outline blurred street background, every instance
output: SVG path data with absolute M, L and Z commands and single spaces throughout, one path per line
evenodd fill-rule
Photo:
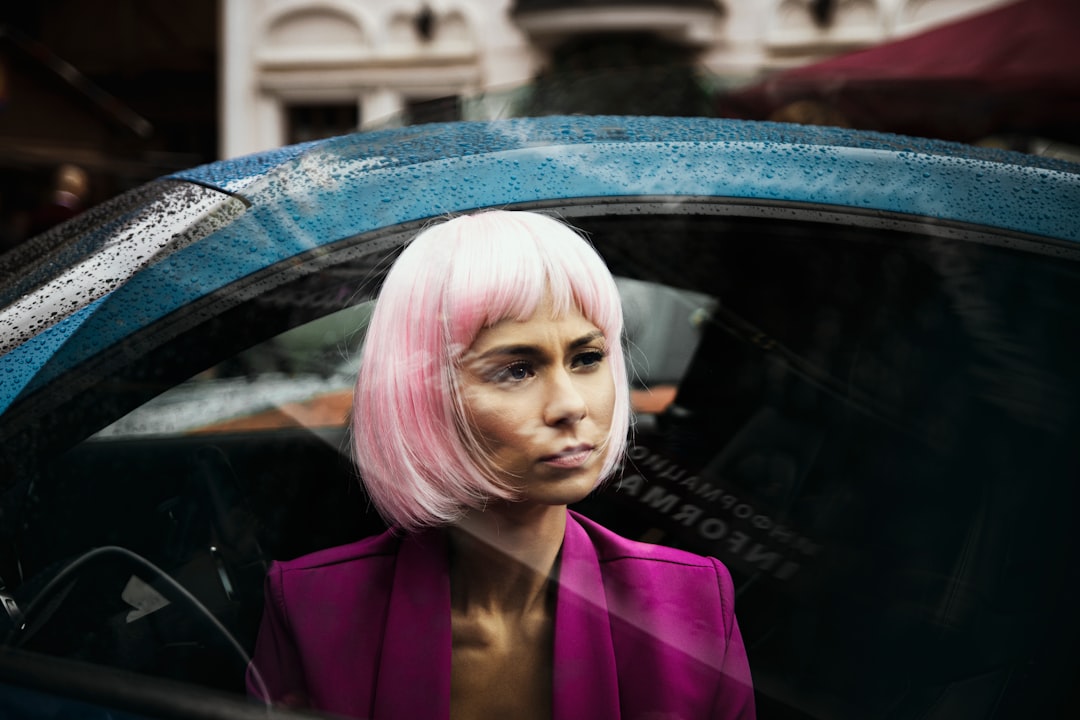
M 1080 3 L 1075 0 L 184 0 L 41 0 L 31 3 L 6 3 L 0 11 L 0 250 L 9 248 L 93 205 L 169 172 L 220 159 L 364 128 L 453 120 L 564 113 L 717 116 L 852 127 L 991 145 L 1079 160 L 1080 138 Z

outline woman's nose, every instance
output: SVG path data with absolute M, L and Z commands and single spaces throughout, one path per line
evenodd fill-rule
M 550 385 L 545 410 L 545 422 L 550 425 L 566 424 L 570 425 L 575 424 L 584 418 L 587 414 L 587 405 L 583 396 L 576 385 L 572 375 L 563 369 L 552 372 L 549 381 Z

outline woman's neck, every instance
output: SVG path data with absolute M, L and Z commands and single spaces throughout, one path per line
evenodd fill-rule
M 450 543 L 451 603 L 455 610 L 462 612 L 526 613 L 545 610 L 548 606 L 550 583 L 563 540 L 566 522 L 566 509 L 562 506 L 539 506 L 515 503 L 498 505 L 481 512 L 472 512 L 449 530 Z

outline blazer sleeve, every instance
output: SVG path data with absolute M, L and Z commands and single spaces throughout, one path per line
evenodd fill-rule
M 264 610 L 252 661 L 247 668 L 246 683 L 248 694 L 263 700 L 292 707 L 303 708 L 308 706 L 308 692 L 301 661 L 289 620 L 288 609 L 285 600 L 283 573 L 280 564 L 274 563 L 266 576 Z
M 726 634 L 723 662 L 716 696 L 713 703 L 712 718 L 719 720 L 754 720 L 756 713 L 752 680 L 746 651 L 734 611 L 734 586 L 729 571 L 718 559 L 710 558 L 717 576 L 721 602 L 722 626 Z

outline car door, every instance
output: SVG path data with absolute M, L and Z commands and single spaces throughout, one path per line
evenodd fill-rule
M 1076 541 L 1070 517 L 1077 466 L 1077 378 L 1070 365 L 1077 345 L 1080 178 L 1072 165 L 884 136 L 715 121 L 618 118 L 548 118 L 385 131 L 335 139 L 190 171 L 161 182 L 204 203 L 113 288 L 67 306 L 37 334 L 24 333 L 0 361 L 19 382 L 0 421 L 5 471 L 3 576 L 11 602 L 6 697 L 69 696 L 157 715 L 197 689 L 223 693 L 222 712 L 245 713 L 244 676 L 261 609 L 267 563 L 372 534 L 383 528 L 362 493 L 346 450 L 350 387 L 364 324 L 384 272 L 406 239 L 439 216 L 491 206 L 553 213 L 587 233 L 619 281 L 626 317 L 636 427 L 622 474 L 578 509 L 627 536 L 718 556 L 733 572 L 762 718 L 1024 717 L 1074 706 L 1065 678 L 1074 672 Z M 71 661 L 137 674 L 138 680 L 86 688 L 64 673 Z M 124 216 L 82 231 L 83 243 L 99 249 L 134 227 L 154 233 Z M 34 685 L 14 669 L 28 656 L 47 683 Z M 62 292 L 44 276 L 22 290 Z

